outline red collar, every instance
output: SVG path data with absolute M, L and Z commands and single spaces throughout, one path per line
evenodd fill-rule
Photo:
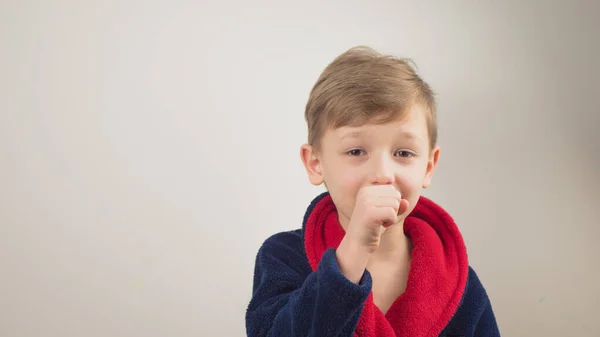
M 468 275 L 468 262 L 466 250 L 462 237 L 452 218 L 440 206 L 421 196 L 415 208 L 405 221 L 404 230 L 407 236 L 411 238 L 413 245 L 412 258 L 406 291 L 398 297 L 385 315 L 374 305 L 372 292 L 365 303 L 355 334 L 361 337 L 434 337 L 439 335 L 455 313 L 463 295 Z M 328 248 L 337 248 L 345 233 L 338 221 L 337 212 L 329 193 L 323 193 L 315 199 L 307 211 L 303 227 L 306 254 L 312 269 L 316 270 L 322 255 Z

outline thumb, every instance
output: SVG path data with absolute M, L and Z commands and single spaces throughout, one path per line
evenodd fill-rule
M 401 199 L 398 211 L 398 216 L 405 216 L 408 214 L 403 214 L 407 212 L 409 208 L 409 204 L 408 200 L 405 199 Z

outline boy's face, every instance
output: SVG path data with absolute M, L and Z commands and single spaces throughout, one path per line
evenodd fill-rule
M 404 118 L 383 124 L 368 124 L 358 127 L 345 127 L 327 130 L 322 137 L 319 152 L 307 144 L 302 147 L 301 155 L 311 182 L 315 185 L 325 183 L 338 211 L 341 225 L 346 228 L 353 211 L 357 193 L 362 187 L 384 181 L 394 186 L 409 203 L 409 209 L 402 214 L 401 220 L 414 209 L 422 190 L 429 185 L 439 156 L 439 148 L 430 149 L 427 127 L 424 109 L 417 105 L 413 107 Z

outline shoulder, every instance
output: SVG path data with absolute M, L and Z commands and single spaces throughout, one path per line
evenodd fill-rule
M 263 254 L 274 255 L 286 255 L 290 253 L 298 253 L 304 255 L 304 241 L 301 229 L 279 232 L 274 234 L 265 239 L 261 245 L 258 252 L 259 255 Z
M 471 315 L 477 315 L 489 306 L 489 299 L 486 290 L 474 268 L 469 266 L 468 276 L 462 299 L 458 309 L 459 311 L 464 310 Z
M 477 273 L 473 267 L 469 265 L 469 270 L 467 282 L 461 302 L 451 321 L 446 328 L 446 334 L 459 333 L 466 336 L 477 336 L 481 335 L 490 336 L 499 336 L 497 325 L 488 295 Z
M 487 293 L 477 273 L 473 267 L 469 265 L 469 270 L 466 288 L 464 297 L 469 297 L 482 305 L 482 306 L 487 305 L 489 301 Z
M 272 246 L 284 245 L 294 249 L 303 248 L 303 237 L 301 229 L 294 229 L 296 230 L 284 231 L 273 234 L 265 239 L 260 249 L 267 249 L 272 248 Z
M 303 236 L 301 228 L 296 230 L 286 231 L 273 234 L 264 240 L 259 249 L 256 258 L 256 267 L 263 270 L 268 269 L 273 269 L 290 268 L 301 274 L 310 273 L 311 270 L 305 253 Z

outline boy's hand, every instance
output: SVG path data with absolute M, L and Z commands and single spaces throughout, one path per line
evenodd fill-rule
M 363 187 L 357 195 L 353 212 L 345 235 L 336 253 L 343 274 L 354 283 L 358 283 L 363 274 L 370 256 L 379 246 L 380 238 L 385 230 L 398 222 L 398 216 L 408 210 L 408 201 L 402 200 L 400 192 L 392 185 L 387 184 L 383 185 L 371 185 Z
M 378 248 L 381 236 L 386 229 L 398 222 L 399 209 L 402 202 L 401 193 L 395 189 L 393 185 L 385 184 L 387 185 L 374 185 L 363 187 L 357 195 L 353 212 L 346 232 L 346 236 L 369 253 L 373 253 Z

